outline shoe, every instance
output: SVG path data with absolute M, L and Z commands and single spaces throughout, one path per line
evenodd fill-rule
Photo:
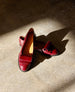
M 35 48 L 36 50 L 44 53 L 45 54 L 52 56 L 59 55 L 59 52 L 57 48 L 55 48 L 55 47 L 49 40 L 45 45 L 45 43 L 41 41 L 37 41 L 36 39 L 34 46 L 34 50 Z M 24 37 L 22 36 L 19 37 L 19 42 L 20 46 L 22 46 L 24 41 Z
M 31 28 L 28 32 L 26 36 L 23 40 L 22 48 L 19 54 L 19 67 L 22 71 L 26 71 L 29 70 L 31 62 L 32 62 L 32 60 L 34 49 L 34 30 Z
M 53 56 L 59 55 L 59 52 L 57 48 L 55 48 L 53 44 L 52 44 L 49 40 L 44 47 L 45 48 L 42 48 L 43 53 L 48 55 Z

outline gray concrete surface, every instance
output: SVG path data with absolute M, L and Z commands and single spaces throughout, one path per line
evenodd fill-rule
M 75 2 L 72 0 L 58 0 L 54 1 L 46 0 L 26 0 L 28 1 L 22 0 L 0 0 L 0 92 L 75 92 Z M 25 36 L 28 31 L 30 27 L 33 27 L 38 40 L 41 40 L 47 42 L 48 40 L 52 41 L 55 46 L 60 50 L 61 54 L 57 56 L 51 57 L 44 56 L 37 52 L 36 51 L 34 57 L 34 61 L 32 64 L 31 69 L 27 72 L 21 72 L 18 66 L 18 55 L 20 51 L 21 48 L 18 41 L 20 35 L 21 35 Z

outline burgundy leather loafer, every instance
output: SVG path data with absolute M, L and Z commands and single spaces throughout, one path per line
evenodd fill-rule
M 35 41 L 34 49 L 38 50 L 39 51 L 44 53 L 45 54 L 52 56 L 58 55 L 59 53 L 59 52 L 49 40 L 46 44 L 44 42 L 40 41 Z M 19 42 L 20 46 L 22 46 L 24 41 L 24 37 L 22 36 L 19 37 Z
M 23 40 L 22 46 L 21 50 L 19 54 L 19 68 L 23 71 L 27 71 L 30 67 L 31 61 L 32 63 L 32 59 L 34 48 L 34 30 L 31 28 L 28 32 L 26 36 Z M 21 40 L 21 42 L 22 42 L 22 41 Z
M 51 55 L 49 56 L 54 56 L 59 54 L 59 52 L 50 41 L 48 41 L 42 50 L 44 54 Z

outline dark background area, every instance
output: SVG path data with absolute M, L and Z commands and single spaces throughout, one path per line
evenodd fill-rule
M 23 26 L 38 20 L 39 19 L 47 18 L 59 20 L 58 21 L 61 23 L 67 26 L 71 26 L 69 27 L 74 28 L 75 24 L 75 1 L 73 0 L 0 0 L 0 35 L 1 35 L 8 32 L 12 31 Z

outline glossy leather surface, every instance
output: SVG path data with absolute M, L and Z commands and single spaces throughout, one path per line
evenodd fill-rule
M 24 52 L 24 50 L 26 47 L 24 47 L 28 45 L 27 41 L 28 41 L 28 37 L 29 37 L 29 35 L 31 35 L 31 32 L 34 35 L 34 30 L 32 28 L 28 31 L 28 33 L 27 33 L 26 37 L 23 39 L 23 41 L 22 40 L 19 40 L 20 43 L 22 43 L 22 47 L 20 53 L 19 53 L 19 67 L 22 71 L 27 71 L 29 69 L 29 67 L 32 61 L 32 56 L 33 56 L 33 53 L 30 54 L 27 54 Z M 34 45 L 33 45 L 33 49 L 34 49 Z M 33 39 L 34 39 L 34 36 L 33 36 Z M 29 40 L 30 42 L 31 40 Z M 34 44 L 34 43 L 33 44 Z
M 42 50 L 44 54 L 47 54 L 51 56 L 58 55 L 58 51 L 50 41 L 48 41 Z

